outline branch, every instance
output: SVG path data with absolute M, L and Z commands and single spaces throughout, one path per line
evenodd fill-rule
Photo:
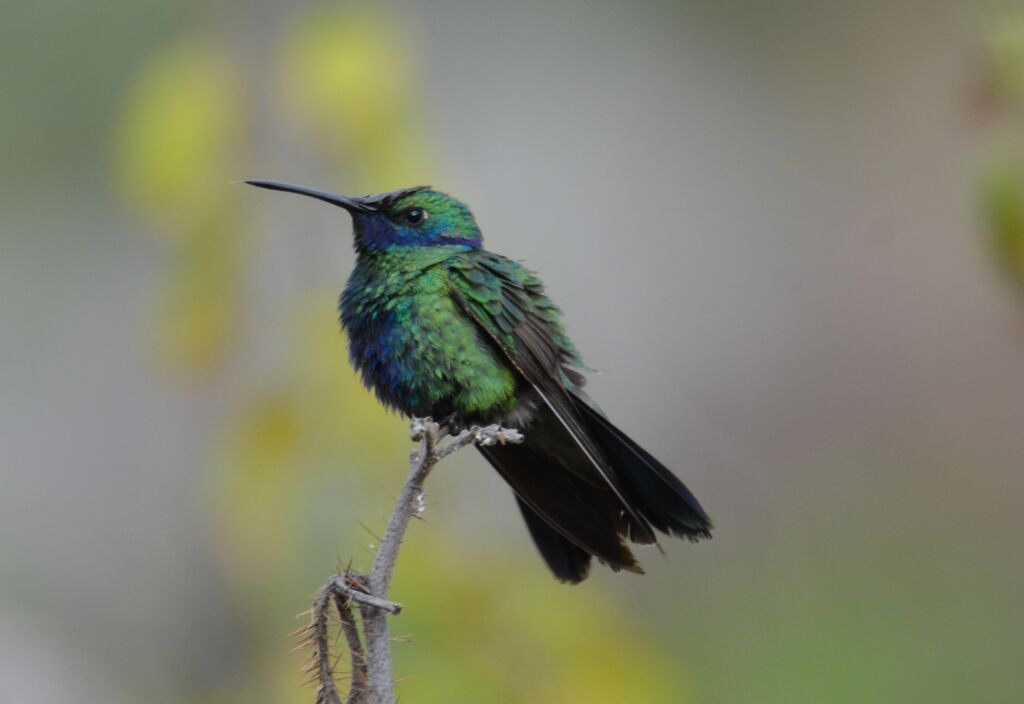
M 335 680 L 328 632 L 331 602 L 336 607 L 351 658 L 351 680 L 347 704 L 394 704 L 394 683 L 387 616 L 401 613 L 401 605 L 388 600 L 388 591 L 402 541 L 411 518 L 424 512 L 423 485 L 431 470 L 440 460 L 469 445 L 489 446 L 508 443 L 518 444 L 525 440 L 520 432 L 495 425 L 465 429 L 445 443 L 450 430 L 428 419 L 413 419 L 411 426 L 412 440 L 422 443 L 420 449 L 411 456 L 409 473 L 379 545 L 372 570 L 368 577 L 346 570 L 328 580 L 320 590 L 312 608 L 310 624 L 300 632 L 304 637 L 302 644 L 313 648 L 307 667 L 318 683 L 316 704 L 342 704 Z M 352 608 L 353 601 L 358 605 L 363 633 L 361 639 Z
M 367 689 L 367 673 L 366 658 L 355 617 L 350 607 L 350 601 L 345 599 L 343 595 L 335 593 L 334 598 L 336 607 L 338 611 L 342 629 L 344 633 L 351 656 L 351 664 L 352 668 L 349 699 L 349 704 L 357 704 L 365 698 Z M 323 689 L 323 684 L 321 679 L 321 689 Z

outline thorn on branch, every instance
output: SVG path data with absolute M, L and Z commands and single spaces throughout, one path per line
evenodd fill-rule
M 421 444 L 419 451 L 411 454 L 409 473 L 379 545 L 371 573 L 367 577 L 346 569 L 329 579 L 319 591 L 312 608 L 310 624 L 296 633 L 301 639 L 300 647 L 309 647 L 313 649 L 306 667 L 318 684 L 316 704 L 342 704 L 335 680 L 328 633 L 331 604 L 337 612 L 351 658 L 351 680 L 347 704 L 393 704 L 395 699 L 387 616 L 401 614 L 402 606 L 386 598 L 402 540 L 412 517 L 420 517 L 426 508 L 423 485 L 431 469 L 441 460 L 460 449 L 473 444 L 486 447 L 498 444 L 519 444 L 525 437 L 517 430 L 494 425 L 468 428 L 451 437 L 448 421 L 441 425 L 428 418 L 411 421 L 410 432 L 413 441 Z M 356 622 L 355 610 L 361 615 L 362 634 Z

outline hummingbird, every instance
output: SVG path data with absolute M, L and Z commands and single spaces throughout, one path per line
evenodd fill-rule
M 455 198 L 425 185 L 368 196 L 347 196 L 278 181 L 248 180 L 250 186 L 305 195 L 343 208 L 352 218 L 356 264 L 339 300 L 341 324 L 348 337 L 350 361 L 382 404 L 406 416 L 442 419 L 452 427 L 497 424 L 522 430 L 526 442 L 477 448 L 511 488 L 532 539 L 556 579 L 577 584 L 587 577 L 593 557 L 615 571 L 643 572 L 628 544 L 657 544 L 656 532 L 697 541 L 711 536 L 712 523 L 694 495 L 671 471 L 614 425 L 584 391 L 586 367 L 566 332 L 560 309 L 550 300 L 538 276 L 518 262 L 484 249 L 481 231 L 469 207 Z

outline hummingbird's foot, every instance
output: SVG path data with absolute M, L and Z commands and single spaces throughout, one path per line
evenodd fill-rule
M 458 412 L 454 412 L 437 423 L 447 435 L 455 436 L 467 429 Z

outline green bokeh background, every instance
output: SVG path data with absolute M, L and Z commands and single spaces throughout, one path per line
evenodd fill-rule
M 1024 694 L 1024 567 L 1021 560 L 1024 494 L 1024 8 L 1011 3 L 756 2 L 548 3 L 139 2 L 54 0 L 5 6 L 0 24 L 0 448 L 0 702 L 311 702 L 290 636 L 315 589 L 338 564 L 368 565 L 410 451 L 405 422 L 382 411 L 349 368 L 333 306 L 352 264 L 348 219 L 324 206 L 252 191 L 232 183 L 246 177 L 281 178 L 354 193 L 431 183 L 472 203 L 492 249 L 527 261 L 547 282 L 596 376 L 592 392 L 621 424 L 687 479 L 718 524 L 713 542 L 644 552 L 645 578 L 596 571 L 581 587 L 557 585 L 534 552 L 506 488 L 473 452 L 452 458 L 431 477 L 425 521 L 412 525 L 393 588 L 406 610 L 393 624 L 402 702 L 1019 702 Z

